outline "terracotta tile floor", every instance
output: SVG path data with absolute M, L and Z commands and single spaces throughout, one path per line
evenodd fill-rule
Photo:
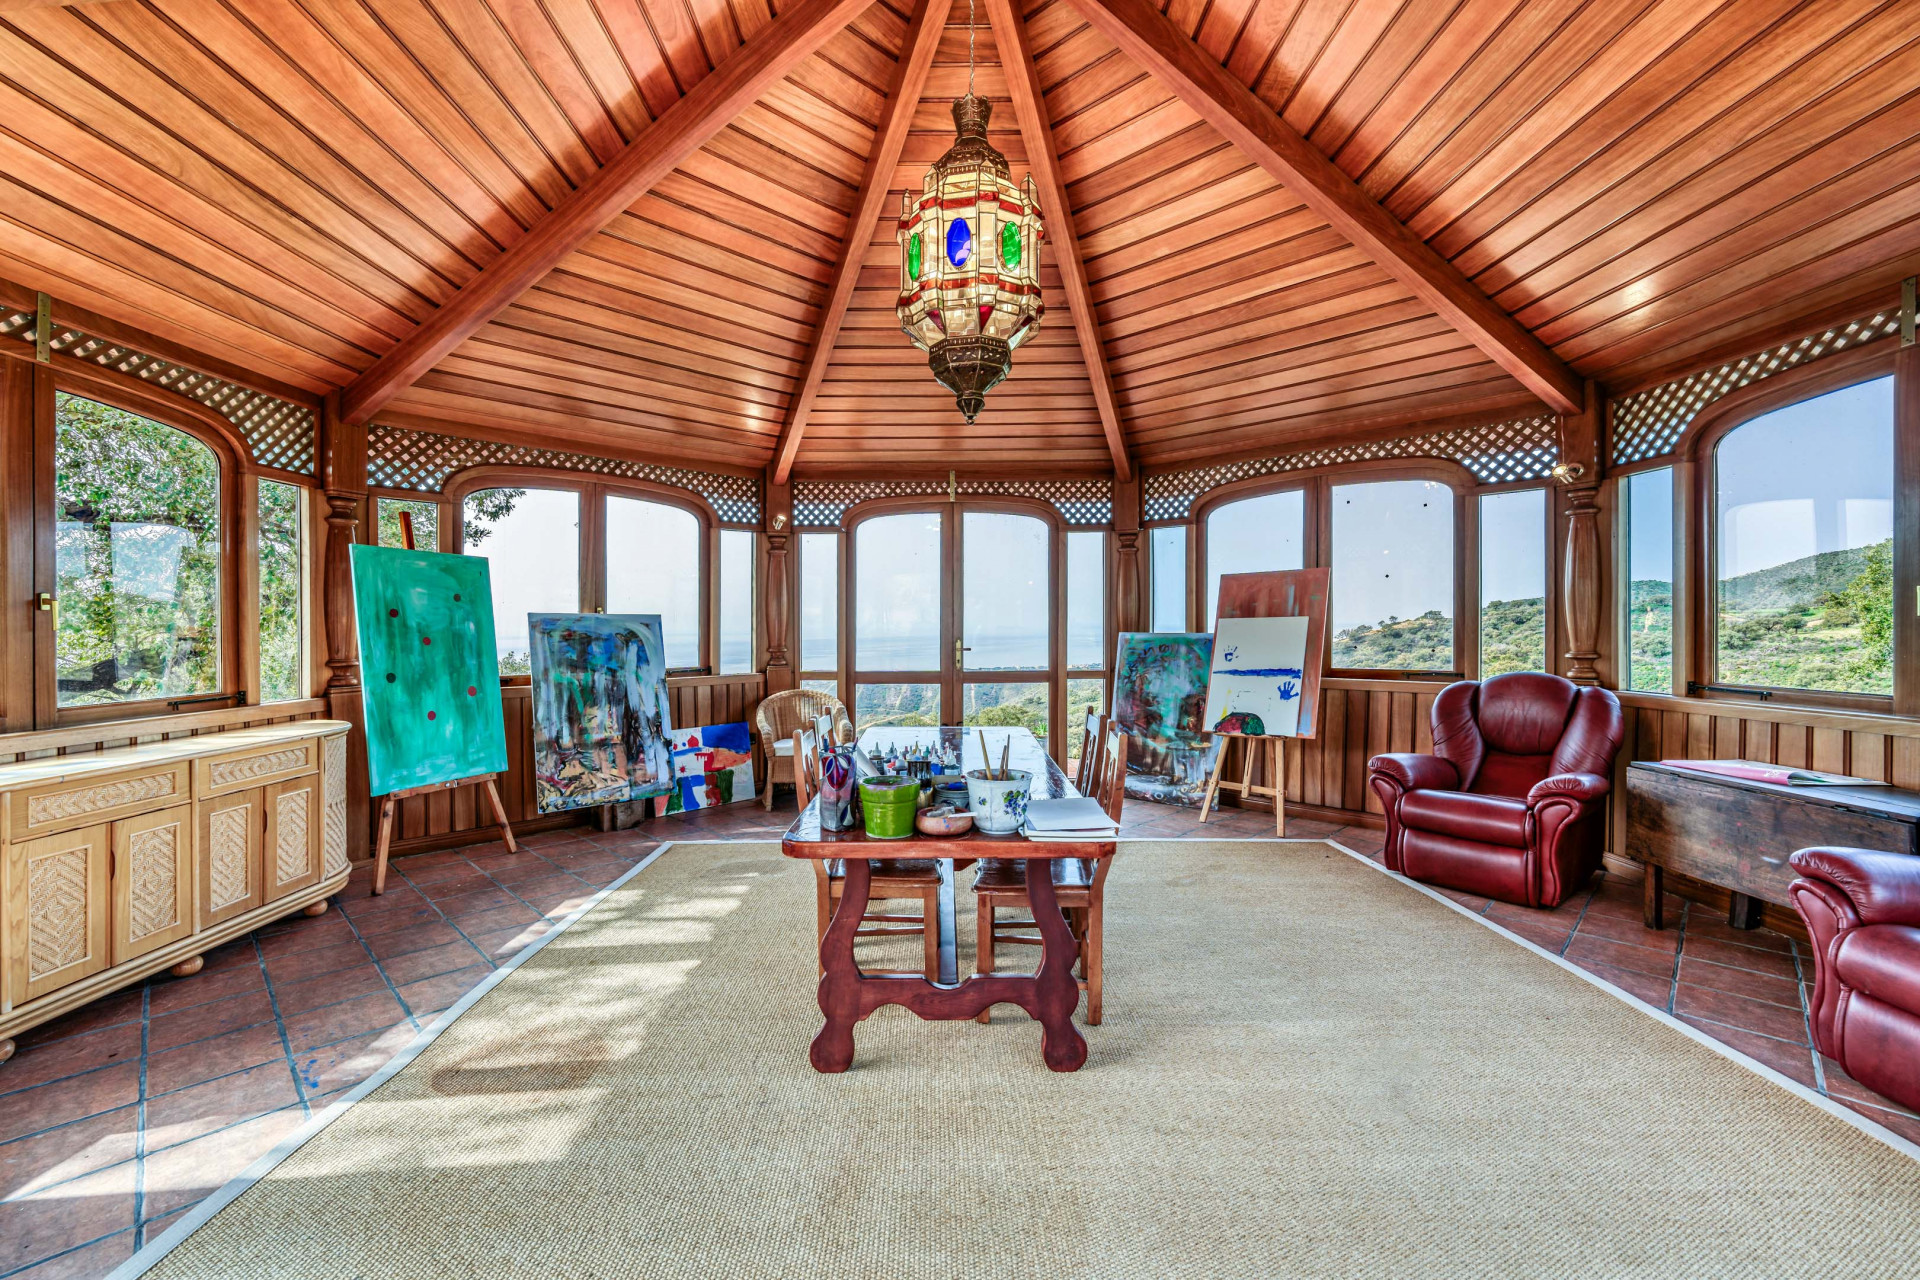
M 462 992 L 668 838 L 770 839 L 784 829 L 788 813 L 743 805 L 661 821 L 611 836 L 573 830 L 529 836 L 517 855 L 494 843 L 396 860 L 386 895 L 372 899 L 367 871 L 359 870 L 328 915 L 284 921 L 208 954 L 206 968 L 190 980 L 156 979 L 24 1034 L 15 1060 L 0 1068 L 0 1278 L 100 1277 L 342 1092 L 374 1072 Z M 1602 879 L 1557 911 L 1531 911 L 1457 894 L 1456 900 L 1783 1072 L 1920 1141 L 1920 1118 L 1853 1082 L 1810 1049 L 1804 994 L 1812 963 L 1803 948 L 1777 933 L 1739 931 L 1675 899 L 1669 914 L 1680 926 L 1655 934 L 1639 924 L 1639 888 Z M 1123 832 L 1128 837 L 1264 838 L 1272 834 L 1271 815 L 1227 809 L 1201 827 L 1193 811 L 1129 802 Z M 1295 818 L 1289 837 L 1331 838 L 1378 859 L 1381 832 Z

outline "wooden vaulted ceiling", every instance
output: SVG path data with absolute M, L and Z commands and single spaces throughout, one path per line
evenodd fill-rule
M 0 0 L 0 275 L 317 394 L 343 389 L 349 416 L 698 462 L 822 474 L 907 468 L 1083 473 L 1150 466 L 1438 419 L 1564 407 L 1586 378 L 1619 387 L 1887 296 L 1920 260 L 1920 6 L 1905 0 L 974 0 L 975 89 L 994 104 L 993 137 L 1020 179 L 1033 168 L 1050 225 L 1042 278 L 1048 318 L 970 428 L 893 320 L 899 198 L 951 141 L 950 103 L 968 84 L 968 0 L 253 0 Z

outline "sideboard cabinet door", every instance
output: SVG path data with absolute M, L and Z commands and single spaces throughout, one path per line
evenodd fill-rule
M 263 788 L 266 826 L 263 857 L 266 883 L 265 898 L 268 902 L 318 882 L 321 874 L 321 809 L 319 775 L 310 775 L 269 785 Z
M 194 928 L 194 827 L 192 806 L 183 805 L 112 823 L 113 963 L 117 965 L 190 935 Z
M 262 869 L 262 839 L 265 825 L 262 789 L 254 788 L 199 803 L 196 846 L 196 878 L 198 886 L 198 928 L 203 929 L 262 905 L 265 899 Z
M 13 844 L 8 850 L 6 902 L 10 912 L 7 965 L 12 1003 L 16 1006 L 109 967 L 109 825 L 102 824 Z

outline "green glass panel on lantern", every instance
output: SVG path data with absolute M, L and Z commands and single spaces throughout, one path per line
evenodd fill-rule
M 1022 256 L 1021 242 L 1018 225 L 1010 223 L 1002 225 L 1000 239 L 1000 252 L 1002 265 L 1009 268 L 1016 268 L 1020 265 Z
M 916 231 L 908 240 L 907 260 L 908 276 L 915 281 L 919 281 L 922 265 L 922 254 L 921 235 Z

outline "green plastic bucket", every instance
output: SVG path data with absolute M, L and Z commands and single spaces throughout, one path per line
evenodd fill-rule
M 888 776 L 861 779 L 860 786 L 866 832 L 871 839 L 902 839 L 912 836 L 920 786 L 918 779 Z

